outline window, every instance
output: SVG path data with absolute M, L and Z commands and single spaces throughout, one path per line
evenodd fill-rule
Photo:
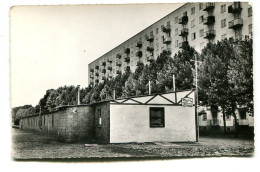
M 153 31 L 152 32 L 151 30 L 150 35 L 153 35 Z
M 195 12 L 195 7 L 192 7 L 191 10 L 191 14 L 192 16 Z
M 199 10 L 202 10 L 203 8 L 203 3 L 199 3 Z
M 163 31 L 164 25 L 161 25 L 161 31 Z
M 227 12 L 226 11 L 226 4 L 222 5 L 221 6 L 221 13 Z
M 191 38 L 192 40 L 196 39 L 196 33 L 195 32 L 191 34 Z
M 204 47 L 204 42 L 200 43 L 200 49 L 201 51 Z
M 248 17 L 252 16 L 252 7 L 251 7 L 249 8 L 248 9 Z
M 191 27 L 194 27 L 195 25 L 195 20 L 192 20 L 191 23 Z
M 223 40 L 227 38 L 227 34 L 223 34 L 222 36 L 221 34 L 221 40 Z
M 163 107 L 150 107 L 150 127 L 164 127 L 165 125 L 165 112 Z
M 201 29 L 200 32 L 200 37 L 204 36 L 204 29 Z
M 178 23 L 178 17 L 179 16 L 175 17 L 175 24 Z
M 156 34 L 158 34 L 158 30 L 160 29 L 156 28 Z
M 178 47 L 178 40 L 176 40 L 175 43 L 175 47 Z
M 178 35 L 178 28 L 176 28 L 175 31 L 175 35 Z
M 221 20 L 221 28 L 226 27 L 226 19 L 222 19 L 224 20 Z
M 204 113 L 203 116 L 203 121 L 206 121 L 207 119 L 207 113 Z
M 98 109 L 98 127 L 101 127 L 102 123 L 101 109 Z
M 199 17 L 199 24 L 203 22 L 203 15 Z
M 183 13 L 183 16 L 187 16 L 187 11 Z
M 226 114 L 226 116 L 225 114 L 226 120 L 230 121 L 231 119 L 231 115 L 230 114 Z
M 251 24 L 247 27 L 249 27 L 249 35 L 253 36 L 252 35 L 252 24 Z
M 168 21 L 167 24 L 167 26 L 170 26 L 170 21 Z
M 240 119 L 246 119 L 246 110 L 244 109 L 240 109 L 239 111 Z

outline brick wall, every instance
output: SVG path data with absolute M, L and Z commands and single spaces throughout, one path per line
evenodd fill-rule
M 89 142 L 93 141 L 94 127 L 94 118 L 93 114 L 94 112 L 94 108 L 90 106 L 80 106 L 76 107 L 72 107 L 49 114 L 39 116 L 23 118 L 20 122 L 20 128 L 27 130 L 31 130 L 36 131 L 52 134 L 57 137 L 57 139 L 62 141 L 69 142 L 75 142 L 82 141 Z

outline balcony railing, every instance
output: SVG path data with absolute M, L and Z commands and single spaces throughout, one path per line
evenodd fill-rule
M 172 50 L 171 48 L 168 48 L 164 50 L 169 53 L 173 51 Z
M 215 7 L 215 3 L 213 2 L 207 2 L 209 3 L 204 3 L 203 7 L 203 11 L 210 11 L 214 9 Z
M 106 60 L 110 63 L 112 63 L 112 59 L 108 59 Z
M 234 13 L 232 14 L 239 13 L 242 11 L 241 3 L 239 2 L 235 2 L 235 3 L 229 6 L 228 7 L 228 13 Z
M 117 69 L 116 74 L 121 74 L 121 72 L 122 71 L 118 70 Z
M 110 71 L 113 69 L 111 68 L 113 67 L 109 66 L 108 65 L 107 70 L 111 70 Z
M 94 72 L 94 69 L 92 68 L 91 67 L 90 72 Z
M 188 22 L 188 16 L 181 16 L 183 17 L 179 18 L 179 24 L 181 24 L 186 25 Z
M 206 32 L 204 38 L 209 39 L 211 39 L 215 37 L 216 35 L 216 34 L 215 30 L 210 30 Z
M 153 46 L 147 46 L 146 50 L 150 52 L 153 52 L 154 50 Z
M 119 67 L 123 64 L 120 62 L 116 62 L 116 66 L 120 66 Z
M 130 62 L 130 57 L 125 57 L 124 61 L 128 63 Z
M 188 28 L 183 28 L 180 32 L 179 36 L 183 36 L 184 37 L 188 35 Z
M 142 61 L 138 61 L 137 63 L 136 61 L 136 66 L 142 65 L 144 63 Z
M 136 56 L 141 57 L 142 57 L 142 51 L 136 51 Z
M 184 48 L 187 44 L 188 46 L 188 41 L 184 41 L 179 43 L 179 48 Z
M 102 65 L 105 66 L 106 66 L 106 62 L 102 62 Z
M 121 58 L 121 54 L 117 53 L 116 56 L 116 58 L 120 59 Z
M 208 124 L 206 125 L 215 126 L 219 126 L 219 119 L 211 119 L 207 121 Z
M 96 78 L 95 83 L 99 83 L 99 79 L 97 79 Z
M 163 32 L 168 33 L 171 31 L 171 25 L 165 25 L 167 26 L 163 26 L 162 29 Z
M 130 48 L 125 48 L 124 51 L 124 53 L 129 54 L 130 52 Z
M 124 66 L 124 71 L 128 71 L 127 70 L 129 71 L 130 70 L 130 66 L 126 66 L 125 68 Z
M 91 81 L 90 84 L 91 85 L 95 84 Z
M 106 73 L 106 69 L 102 69 L 102 73 Z
M 170 44 L 172 40 L 171 37 L 167 36 L 168 37 L 164 37 L 163 43 L 166 44 Z
M 215 16 L 210 16 L 206 17 L 203 21 L 204 26 L 205 25 L 209 25 L 215 23 Z
M 242 27 L 243 25 L 243 19 L 242 18 L 238 18 L 234 20 L 229 22 L 229 29 L 237 29 Z
M 98 64 L 97 66 L 96 64 L 95 69 L 97 69 L 98 71 L 99 67 Z
M 142 46 L 142 41 L 138 41 L 136 44 L 136 48 L 137 47 L 141 48 Z
M 150 62 L 155 60 L 153 55 L 147 57 L 147 61 L 149 61 Z
M 108 74 L 107 76 L 108 78 L 112 78 L 114 76 L 112 74 Z
M 99 74 L 98 72 L 94 74 L 96 75 L 94 76 L 97 76 L 98 78 Z
M 148 35 L 146 38 L 147 41 L 152 42 L 154 39 L 154 35 Z
M 94 75 L 92 74 L 90 74 L 90 78 L 94 78 Z

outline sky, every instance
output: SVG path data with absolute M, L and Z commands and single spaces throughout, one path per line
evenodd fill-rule
M 14 6 L 10 11 L 10 57 L 11 85 L 11 107 L 21 106 L 27 104 L 36 105 L 48 89 L 55 89 L 61 86 L 68 85 L 81 85 L 81 87 L 87 87 L 88 81 L 88 64 L 152 24 L 173 11 L 183 4 L 163 4 L 127 5 L 59 5 L 53 6 Z

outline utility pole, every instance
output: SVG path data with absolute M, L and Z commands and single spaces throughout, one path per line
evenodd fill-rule
M 149 82 L 149 95 L 151 95 L 151 88 L 150 79 Z
M 171 73 L 173 78 L 173 91 L 175 95 L 175 103 L 177 103 L 177 96 L 175 82 L 175 73 Z

